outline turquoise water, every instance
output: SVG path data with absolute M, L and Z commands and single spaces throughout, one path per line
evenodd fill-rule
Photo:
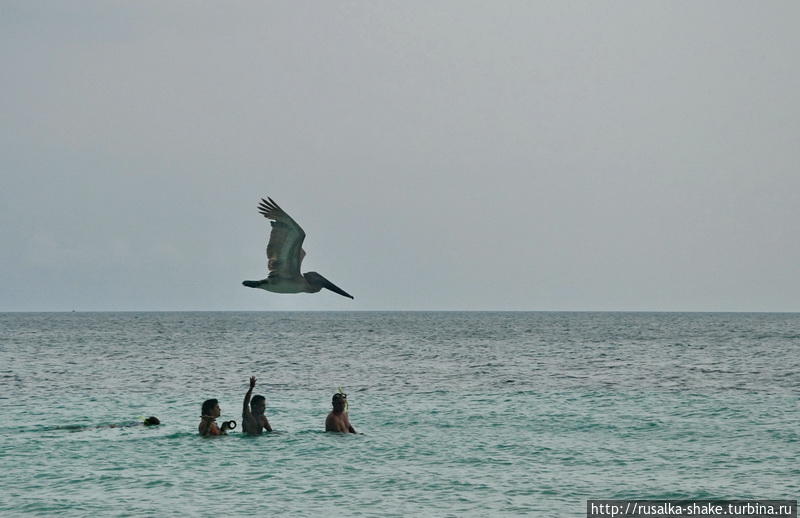
M 800 405 L 800 314 L 502 313 L 355 313 L 98 313 L 0 314 L 0 514 L 81 516 L 160 516 L 258 512 L 292 516 L 332 515 L 375 516 L 585 516 L 586 498 L 797 498 L 800 487 Z M 201 401 L 218 397 L 224 418 L 240 420 L 241 404 L 250 374 L 259 377 L 256 392 L 266 394 L 273 435 L 200 438 L 196 434 Z M 341 384 L 349 395 L 351 420 L 360 435 L 327 434 L 322 431 L 331 396 Z M 104 427 L 148 415 L 157 415 L 164 424 L 154 429 Z

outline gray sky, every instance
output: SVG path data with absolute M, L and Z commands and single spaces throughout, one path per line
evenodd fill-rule
M 89 310 L 277 310 L 359 309 L 799 311 L 800 220 L 800 31 L 800 3 L 794 1 L 556 2 L 519 1 L 286 2 L 114 1 L 39 2 L 0 0 L 0 311 Z M 260 196 L 271 196 L 306 229 L 304 271 L 316 270 L 355 296 L 354 302 L 327 291 L 313 295 L 278 295 L 242 287 L 241 280 L 264 278 L 267 223 L 255 210 Z

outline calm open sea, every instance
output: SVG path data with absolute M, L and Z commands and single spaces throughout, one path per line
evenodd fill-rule
M 800 492 L 800 314 L 348 312 L 308 313 L 0 313 L 0 514 L 83 516 L 175 516 L 269 514 L 280 516 L 584 516 L 587 498 L 796 498 Z M 267 414 L 276 433 L 246 438 L 237 430 L 228 437 L 200 438 L 196 434 L 202 400 L 219 398 L 223 418 L 241 420 L 241 405 L 250 375 L 258 377 L 256 392 L 267 396 Z M 360 436 L 322 433 L 331 396 L 341 385 L 349 395 L 351 420 Z M 104 426 L 153 415 L 164 423 L 158 428 Z

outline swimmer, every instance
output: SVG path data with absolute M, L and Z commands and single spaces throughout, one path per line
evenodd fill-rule
M 325 427 L 326 432 L 357 433 L 350 423 L 346 409 L 347 395 L 342 392 L 338 392 L 333 395 L 332 400 L 333 409 L 326 418 Z
M 114 428 L 123 428 L 141 426 L 145 426 L 147 427 L 160 425 L 160 421 L 156 416 L 151 416 L 141 421 L 133 421 L 121 423 L 92 426 L 76 425 L 68 425 L 56 427 L 54 428 L 74 431 L 85 431 L 91 429 Z
M 217 399 L 209 399 L 202 404 L 201 421 L 198 428 L 200 436 L 208 436 L 227 435 L 227 430 L 235 428 L 234 422 L 230 421 L 223 422 L 220 428 L 216 423 L 216 418 L 222 414 Z
M 242 428 L 243 432 L 249 435 L 257 435 L 262 434 L 264 430 L 272 433 L 272 429 L 268 420 L 264 413 L 266 408 L 266 401 L 264 396 L 260 395 L 253 396 L 251 401 L 251 395 L 256 383 L 256 378 L 252 375 L 249 381 L 250 385 L 243 402 L 242 421 Z
M 147 426 L 155 426 L 160 425 L 160 421 L 156 416 L 151 416 L 141 421 L 135 421 L 117 424 L 106 425 L 108 427 L 113 428 L 124 427 Z

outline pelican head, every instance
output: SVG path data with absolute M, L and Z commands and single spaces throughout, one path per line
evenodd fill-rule
M 329 281 L 321 275 L 316 272 L 306 272 L 303 276 L 314 293 L 320 291 L 323 287 L 338 294 L 349 298 L 354 299 L 354 297 Z

